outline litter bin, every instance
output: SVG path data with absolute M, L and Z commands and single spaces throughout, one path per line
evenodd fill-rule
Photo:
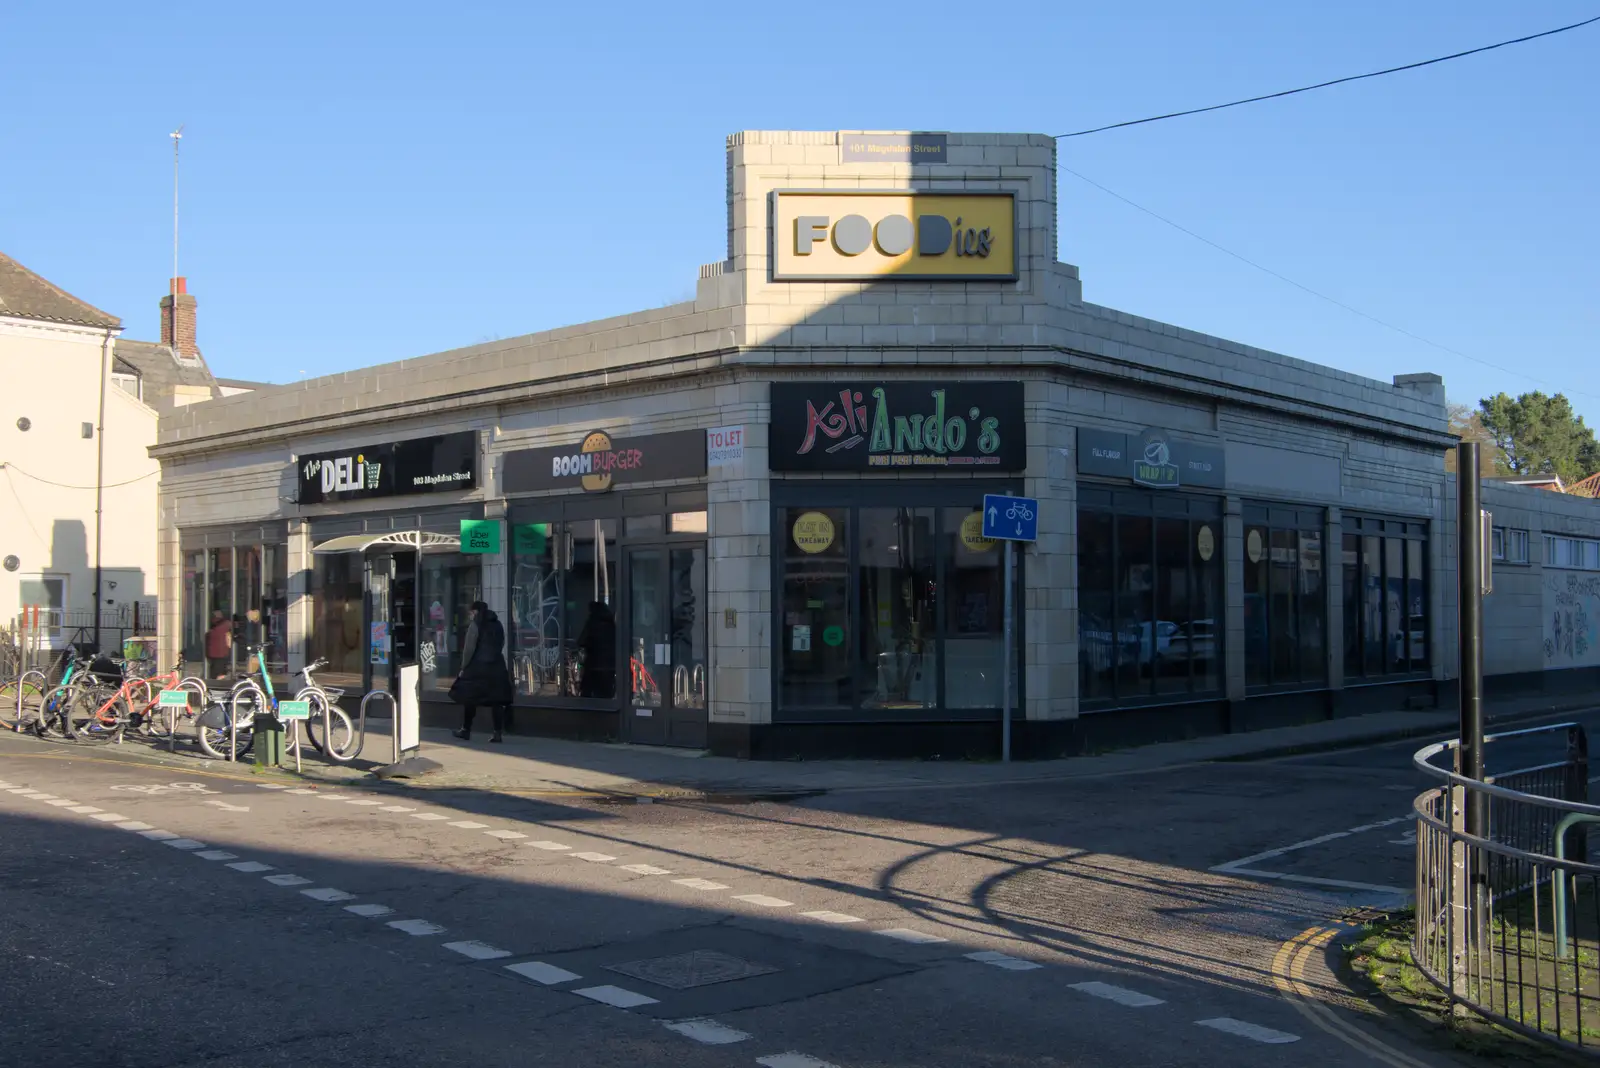
M 266 767 L 273 767 L 283 764 L 285 737 L 284 725 L 275 714 L 268 712 L 258 712 L 253 716 L 254 759 L 257 766 Z

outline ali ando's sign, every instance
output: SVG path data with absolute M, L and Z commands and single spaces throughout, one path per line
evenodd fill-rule
M 299 504 L 313 504 L 469 489 L 476 486 L 478 441 L 476 431 L 456 433 L 298 456 L 296 461 Z
M 699 429 L 628 439 L 613 438 L 609 432 L 597 430 L 587 434 L 575 445 L 517 451 L 506 454 L 503 481 L 506 493 L 525 493 L 577 488 L 587 492 L 604 492 L 620 484 L 704 477 L 707 471 L 707 432 Z
M 771 397 L 770 468 L 775 471 L 894 471 L 898 470 L 1019 471 L 1027 465 L 1022 383 L 1018 382 L 845 382 L 773 383 Z
M 942 281 L 1008 281 L 1017 278 L 1015 195 L 1009 192 L 832 191 L 780 190 L 771 195 L 772 272 L 775 281 L 811 281 L 888 279 Z

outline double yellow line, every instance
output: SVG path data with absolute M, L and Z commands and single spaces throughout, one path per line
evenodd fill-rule
M 1347 928 L 1326 925 L 1309 928 L 1282 945 L 1274 956 L 1271 968 L 1273 983 L 1282 996 L 1308 1021 L 1329 1035 L 1393 1068 L 1434 1068 L 1429 1064 L 1389 1046 L 1342 1019 L 1326 1004 L 1316 998 L 1305 978 L 1306 967 L 1316 954 L 1325 953 L 1330 942 Z

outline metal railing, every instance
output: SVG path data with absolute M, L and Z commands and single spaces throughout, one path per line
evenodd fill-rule
M 1416 920 L 1413 955 L 1417 967 L 1456 1001 L 1503 1025 L 1538 1038 L 1591 1053 L 1600 1051 L 1600 865 L 1589 864 L 1583 822 L 1600 822 L 1600 806 L 1588 804 L 1587 737 L 1579 724 L 1563 723 L 1485 737 L 1486 745 L 1565 740 L 1563 759 L 1472 780 L 1436 764 L 1435 759 L 1460 748 L 1456 741 L 1429 746 L 1416 753 L 1415 766 L 1444 784 L 1417 797 Z M 1469 807 L 1481 812 L 1478 833 L 1467 833 Z

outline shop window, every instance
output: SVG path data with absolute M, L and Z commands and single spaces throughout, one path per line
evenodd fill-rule
M 524 697 L 614 699 L 617 693 L 615 596 L 617 589 L 617 521 L 613 519 L 578 520 L 567 523 L 525 522 L 515 518 L 512 525 L 511 643 L 513 673 L 519 695 Z
M 203 549 L 182 552 L 183 570 L 183 602 L 182 655 L 188 672 L 205 673 L 205 640 L 208 623 L 207 598 L 207 554 Z
M 1079 671 L 1081 700 L 1090 705 L 1215 693 L 1221 686 L 1222 579 L 1220 506 L 1214 498 L 1083 489 L 1078 513 Z
M 1421 673 L 1429 667 L 1427 544 L 1426 526 L 1422 523 L 1362 516 L 1346 516 L 1343 522 L 1345 673 L 1349 680 Z
M 779 704 L 786 708 L 850 707 L 852 703 L 851 586 L 850 549 L 852 537 L 851 510 L 845 508 L 779 509 L 778 520 L 782 538 L 779 649 Z
M 1250 687 L 1323 685 L 1326 680 L 1326 601 L 1323 554 L 1322 511 L 1255 504 L 1245 504 L 1243 552 L 1246 684 Z
M 324 670 L 331 674 L 360 677 L 363 673 L 364 637 L 364 561 L 360 554 L 351 552 L 317 554 L 312 572 L 312 598 L 313 620 L 309 660 L 325 659 L 329 664 Z
M 457 553 L 424 553 L 421 557 L 418 569 L 417 605 L 419 630 L 418 659 L 423 687 L 429 689 L 448 689 L 461 670 L 460 654 L 469 622 L 469 606 L 482 598 L 481 565 L 475 557 Z

